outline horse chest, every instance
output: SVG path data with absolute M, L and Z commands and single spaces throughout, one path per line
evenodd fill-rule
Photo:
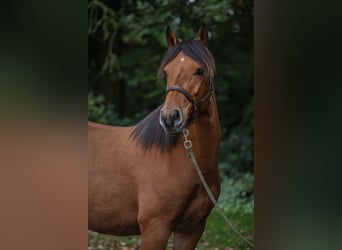
M 197 174 L 194 174 L 193 179 L 195 179 L 197 183 L 196 187 L 193 190 L 189 195 L 190 202 L 189 203 L 188 209 L 185 209 L 190 216 L 199 217 L 197 218 L 201 219 L 205 218 L 210 212 L 213 207 L 214 206 L 202 184 Z M 203 173 L 208 184 L 212 192 L 216 199 L 218 198 L 220 190 L 220 180 L 218 171 L 215 171 L 213 170 L 206 174 L 204 171 Z
M 179 212 L 178 221 L 177 219 L 174 227 L 180 229 L 184 227 L 187 228 L 194 228 L 199 224 L 196 224 L 206 218 L 212 209 L 213 205 L 208 196 L 205 190 L 200 186 L 189 195 L 186 202 L 185 201 L 186 207 L 185 205 L 180 213 Z

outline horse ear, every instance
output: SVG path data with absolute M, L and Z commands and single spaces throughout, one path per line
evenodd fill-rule
M 197 40 L 207 47 L 208 45 L 208 39 L 209 41 L 208 34 L 208 28 L 204 25 L 206 24 L 202 24 L 197 34 Z
M 169 26 L 168 26 L 166 30 L 166 43 L 167 41 L 168 48 L 170 48 L 177 44 L 178 42 L 178 40 L 175 34 Z

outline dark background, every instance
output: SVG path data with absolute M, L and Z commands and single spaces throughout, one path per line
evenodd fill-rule
M 340 249 L 341 201 L 341 98 L 341 48 L 342 40 L 340 15 L 341 3 L 313 1 L 271 1 L 261 0 L 255 5 L 255 33 L 254 37 L 255 57 L 255 128 L 255 244 L 257 250 L 287 250 Z M 51 2 L 29 1 L 18 4 L 14 2 L 3 2 L 1 20 L 0 60 L 1 134 L 0 194 L 1 198 L 1 247 L 5 249 L 69 249 L 87 249 L 87 145 L 87 39 L 87 4 L 83 1 L 65 1 Z M 80 163 L 66 164 L 71 156 L 76 157 Z M 43 133 L 46 139 L 37 141 Z M 193 23 L 184 27 L 193 27 Z

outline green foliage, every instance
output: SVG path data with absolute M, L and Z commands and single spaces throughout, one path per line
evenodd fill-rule
M 254 142 L 253 138 L 254 134 L 254 108 L 253 99 L 251 99 L 249 104 L 247 104 L 242 113 L 241 121 L 239 125 L 232 128 L 228 136 L 225 136 L 221 142 L 220 149 L 220 156 L 219 158 L 221 163 L 220 166 L 221 173 L 231 177 L 239 177 L 241 173 L 247 172 L 253 172 L 254 158 Z
M 253 213 L 254 209 L 254 178 L 253 174 L 249 173 L 244 173 L 240 178 L 234 178 L 224 177 L 221 183 L 221 193 L 219 198 L 219 202 L 220 206 L 225 212 L 234 213 L 240 212 L 241 213 Z
M 95 35 L 103 42 L 108 40 L 107 52 L 107 56 L 106 56 L 100 71 L 98 74 L 102 76 L 106 73 L 113 73 L 115 67 L 117 73 L 119 65 L 117 54 L 113 53 L 112 49 L 116 35 L 118 31 L 117 13 L 109 8 L 99 0 L 93 0 L 89 1 L 88 8 L 88 35 Z
M 94 121 L 105 124 L 109 124 L 114 120 L 118 118 L 116 113 L 114 111 L 114 107 L 112 104 L 106 105 L 105 103 L 105 99 L 103 95 L 94 96 L 93 93 L 89 93 L 88 96 L 88 120 L 93 121 Z
M 100 123 L 105 124 L 124 126 L 130 125 L 133 123 L 133 119 L 127 118 L 120 119 L 118 115 L 115 111 L 114 106 L 113 104 L 107 104 L 105 101 L 105 97 L 102 95 L 94 96 L 93 93 L 89 93 L 88 96 L 88 120 L 93 121 Z

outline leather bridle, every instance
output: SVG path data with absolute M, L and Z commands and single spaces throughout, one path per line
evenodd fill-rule
M 188 125 L 192 124 L 195 120 L 201 104 L 205 102 L 211 95 L 214 89 L 213 84 L 213 78 L 211 75 L 209 78 L 209 87 L 208 91 L 203 97 L 198 100 L 197 100 L 186 90 L 182 87 L 178 85 L 173 85 L 167 88 L 165 96 L 166 95 L 171 91 L 175 91 L 179 92 L 185 96 L 189 102 L 193 104 L 193 110 L 191 114 L 191 115 L 187 121 Z

